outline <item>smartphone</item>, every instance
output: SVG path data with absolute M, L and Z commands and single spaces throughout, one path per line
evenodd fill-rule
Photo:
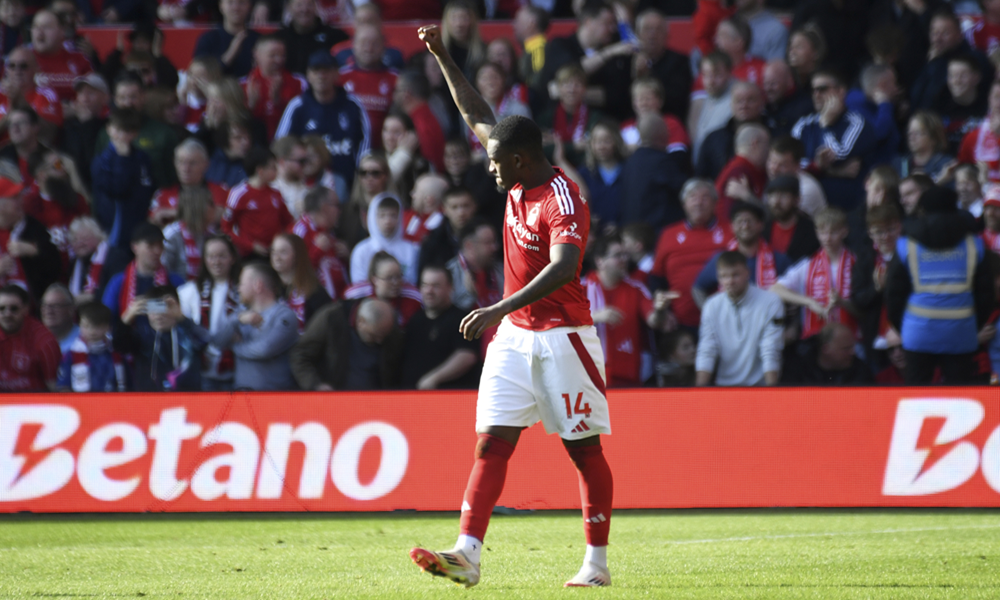
M 146 302 L 146 314 L 162 314 L 167 312 L 167 306 L 165 301 L 161 299 L 154 299 Z

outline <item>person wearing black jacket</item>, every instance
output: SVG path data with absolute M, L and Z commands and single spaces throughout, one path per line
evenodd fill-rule
M 868 236 L 876 243 L 854 249 L 857 258 L 851 277 L 851 302 L 860 313 L 859 324 L 866 353 L 870 358 L 873 346 L 878 339 L 883 338 L 879 349 L 885 349 L 884 330 L 884 296 L 887 267 L 895 255 L 897 242 L 902 230 L 901 213 L 897 205 L 885 203 L 868 209 L 866 219 Z
M 315 0 L 289 0 L 286 6 L 291 19 L 286 26 L 273 34 L 284 42 L 286 50 L 286 69 L 293 73 L 305 74 L 309 57 L 318 50 L 329 52 L 335 45 L 350 38 L 344 31 L 322 23 L 317 14 Z
M 897 251 L 888 268 L 885 297 L 888 320 L 901 335 L 907 363 L 905 377 L 907 384 L 930 384 L 936 367 L 940 367 L 945 384 L 967 384 L 973 380 L 975 364 L 973 356 L 979 345 L 978 332 L 987 322 L 996 304 L 994 277 L 989 261 L 984 260 L 985 251 L 982 240 L 976 233 L 976 223 L 971 214 L 957 209 L 957 194 L 948 188 L 933 187 L 921 194 L 915 219 L 904 226 L 904 237 L 897 244 Z
M 419 272 L 423 272 L 424 268 L 431 265 L 445 265 L 459 253 L 459 232 L 468 224 L 475 214 L 476 210 L 476 204 L 469 190 L 462 187 L 453 187 L 445 193 L 443 200 L 443 212 L 445 216 L 443 223 L 436 228 L 428 232 L 421 244 L 419 263 Z
M 794 263 L 811 256 L 819 250 L 820 246 L 812 219 L 798 208 L 800 196 L 799 178 L 793 176 L 779 176 L 772 180 L 765 190 L 765 201 L 771 213 L 771 219 L 765 224 L 764 237 L 776 251 L 783 252 Z
M 648 223 L 657 231 L 684 218 L 679 194 L 687 178 L 684 168 L 679 164 L 674 154 L 666 152 L 667 132 L 665 123 L 658 115 L 649 114 L 641 116 L 637 124 L 640 135 L 640 147 L 625 161 L 620 177 L 622 184 L 620 195 L 621 203 L 619 222 L 624 225 L 642 221 Z
M 0 229 L 9 241 L 4 246 L 0 255 L 0 268 L 4 269 L 2 276 L 5 281 L 15 278 L 23 278 L 33 299 L 38 300 L 50 284 L 60 279 L 62 274 L 62 260 L 58 249 L 52 242 L 47 228 L 40 222 L 24 213 L 21 195 L 24 186 L 6 179 L 0 179 Z
M 817 334 L 792 348 L 782 370 L 782 383 L 787 385 L 808 386 L 825 386 L 870 385 L 874 380 L 871 370 L 855 353 L 856 340 L 853 330 L 842 323 L 830 322 Z

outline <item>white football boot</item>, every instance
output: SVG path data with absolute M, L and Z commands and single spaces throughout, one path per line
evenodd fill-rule
M 602 587 L 611 585 L 611 580 L 609 571 L 587 562 L 581 569 L 576 576 L 564 584 L 564 587 Z
M 446 577 L 455 583 L 469 588 L 477 584 L 480 578 L 480 566 L 469 561 L 464 552 L 459 549 L 441 552 L 432 551 L 421 548 L 414 548 L 410 553 L 410 558 L 424 571 L 436 576 Z

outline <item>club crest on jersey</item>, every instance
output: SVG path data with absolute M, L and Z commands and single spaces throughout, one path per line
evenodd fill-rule
M 686 234 L 683 232 L 679 232 L 677 235 L 677 242 L 683 244 L 686 239 Z
M 723 233 L 721 229 L 716 228 L 713 233 L 713 242 L 716 244 L 721 244 L 723 241 Z
M 388 94 L 390 90 L 389 82 L 382 80 L 379 85 L 379 93 L 384 96 Z
M 346 130 L 349 126 L 349 120 L 348 116 L 344 113 L 340 113 L 338 116 L 338 121 L 340 128 Z
M 540 207 L 536 205 L 536 206 L 531 209 L 527 217 L 527 226 L 535 226 L 538 221 L 540 211 Z
M 348 81 L 343 86 L 346 91 L 350 93 L 353 93 L 354 89 L 354 82 L 352 81 Z

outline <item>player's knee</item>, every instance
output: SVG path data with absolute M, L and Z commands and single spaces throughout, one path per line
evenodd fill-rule
M 474 456 L 476 460 L 481 459 L 488 452 L 491 442 L 488 436 L 484 435 L 480 435 L 477 441 L 475 448 L 475 452 Z

